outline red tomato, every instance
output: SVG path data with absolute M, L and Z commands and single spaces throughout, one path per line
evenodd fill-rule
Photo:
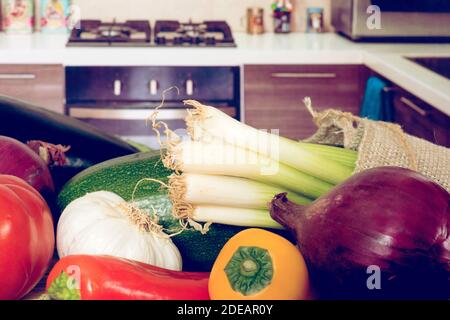
M 54 247 L 54 233 L 52 217 L 48 206 L 40 194 L 32 187 L 23 180 L 14 176 L 0 175 L 0 299 L 18 299 L 29 293 L 44 275 L 53 255 Z

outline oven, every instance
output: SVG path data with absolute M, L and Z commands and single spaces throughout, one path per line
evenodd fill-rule
M 450 41 L 450 1 L 446 0 L 360 0 L 331 0 L 332 14 L 332 23 L 336 30 L 354 40 L 376 39 L 407 40 L 411 40 Z M 375 17 L 375 13 L 371 8 L 372 4 L 376 6 L 380 9 L 379 20 L 380 23 L 379 27 L 372 25 L 371 21 L 375 21 L 370 17 Z
M 239 67 L 175 67 L 164 66 L 152 67 L 92 67 L 72 66 L 66 68 L 66 100 L 65 111 L 67 115 L 79 119 L 105 131 L 131 141 L 145 145 L 151 148 L 159 148 L 159 144 L 148 120 L 156 107 L 161 103 L 164 91 L 169 88 L 174 87 L 178 88 L 164 92 L 165 100 L 163 108 L 159 110 L 157 119 L 165 122 L 173 130 L 183 135 L 185 131 L 184 119 L 186 115 L 186 108 L 182 101 L 188 99 L 193 99 L 205 104 L 214 106 L 240 121 L 240 76 Z

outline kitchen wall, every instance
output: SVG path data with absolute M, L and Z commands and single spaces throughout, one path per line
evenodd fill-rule
M 158 19 L 174 19 L 186 21 L 190 18 L 194 20 L 214 19 L 227 20 L 234 31 L 245 31 L 245 24 L 241 21 L 247 7 L 256 6 L 265 8 L 265 18 L 266 30 L 272 31 L 272 20 L 270 14 L 270 6 L 273 0 L 130 0 L 126 1 L 120 0 L 73 0 L 74 4 L 80 6 L 82 18 L 87 19 L 98 19 L 111 20 L 116 17 L 118 20 L 135 19 L 147 19 L 153 22 Z M 292 21 L 293 30 L 298 31 L 304 31 L 306 23 L 305 19 L 307 6 L 313 6 L 323 7 L 325 12 L 325 26 L 328 31 L 330 28 L 330 4 L 332 0 L 291 0 L 296 9 Z

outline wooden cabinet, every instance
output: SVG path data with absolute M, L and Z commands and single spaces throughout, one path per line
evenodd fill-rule
M 0 65 L 0 95 L 5 95 L 20 99 L 63 114 L 65 97 L 64 86 L 64 69 L 62 65 Z
M 307 96 L 311 97 L 314 109 L 321 110 L 332 108 L 359 114 L 360 107 L 368 74 L 368 70 L 364 66 L 358 65 L 245 65 L 244 70 L 244 105 L 245 123 L 260 129 L 279 129 L 281 135 L 294 139 L 302 139 L 308 137 L 315 132 L 316 128 L 309 113 L 303 103 L 303 99 Z
M 401 125 L 404 131 L 410 134 L 443 146 L 450 147 L 450 117 L 434 108 L 425 102 L 405 91 L 399 88 L 395 87 L 394 92 L 394 96 L 395 122 Z

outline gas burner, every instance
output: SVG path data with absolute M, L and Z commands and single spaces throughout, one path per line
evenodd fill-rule
M 157 21 L 155 25 L 154 36 L 154 43 L 151 42 L 151 29 L 148 21 L 128 21 L 121 23 L 115 21 L 111 22 L 103 22 L 99 20 L 82 20 L 80 23 L 80 28 L 74 29 L 73 28 L 67 46 L 146 46 L 169 47 L 173 46 L 188 47 L 236 47 L 229 25 L 224 21 L 207 21 L 200 23 L 194 23 L 190 21 L 186 23 L 171 20 L 165 21 Z
M 116 46 L 151 46 L 151 29 L 148 21 L 128 21 L 121 23 L 114 21 L 110 23 L 105 23 L 98 20 L 81 20 L 79 29 L 73 29 L 67 46 Z
M 181 23 L 177 21 L 169 20 L 164 21 L 156 21 L 154 32 L 155 37 L 154 41 L 157 46 L 170 46 L 205 47 L 236 47 L 229 25 L 224 21 L 207 21 L 200 23 L 194 23 L 190 21 L 186 23 Z

